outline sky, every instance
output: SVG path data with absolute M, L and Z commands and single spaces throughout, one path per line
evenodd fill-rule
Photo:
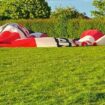
M 69 7 L 67 6 L 72 7 L 73 7 L 80 12 L 83 13 L 85 12 L 87 16 L 91 17 L 91 12 L 89 12 L 95 9 L 94 5 L 93 7 L 92 5 L 92 1 L 94 0 L 47 0 L 47 1 L 49 5 L 49 7 L 50 5 L 53 12 L 57 7 Z

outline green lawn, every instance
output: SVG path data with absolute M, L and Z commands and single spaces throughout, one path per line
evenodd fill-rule
M 87 47 L 55 48 L 0 48 L 0 105 L 105 105 L 105 47 L 101 46 L 99 47 Z

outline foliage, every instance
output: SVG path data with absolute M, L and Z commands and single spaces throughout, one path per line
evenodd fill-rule
M 79 13 L 75 8 L 69 7 L 64 8 L 58 7 L 60 8 L 56 8 L 56 9 L 53 13 L 52 11 L 51 17 L 59 18 L 61 16 L 65 16 L 67 20 L 68 19 L 79 18 L 86 18 L 85 13 L 83 14 L 84 13 Z
M 56 31 L 55 29 L 56 32 L 55 33 L 57 37 L 67 37 L 68 35 L 67 30 L 67 26 L 68 18 L 64 15 L 62 15 L 58 17 L 57 21 L 58 21 L 55 27 Z
M 27 28 L 35 32 L 42 32 L 46 33 L 50 36 L 55 37 L 60 37 L 75 38 L 79 38 L 82 32 L 89 29 L 97 29 L 101 31 L 105 34 L 105 18 L 89 19 L 71 19 L 69 20 L 65 18 L 67 17 L 61 17 L 58 19 L 55 18 L 51 19 L 38 19 L 30 20 L 32 19 L 27 20 L 21 19 L 23 20 L 12 20 L 0 21 L 0 25 L 2 25 L 6 23 L 12 23 L 10 22 L 15 23 L 13 22 L 21 24 Z
M 101 17 L 105 16 L 105 0 L 93 0 L 93 4 L 96 8 L 96 10 L 92 11 L 92 15 L 96 17 Z
M 47 5 L 49 4 L 44 0 L 12 0 L 6 1 L 8 0 L 2 0 L 0 4 L 2 9 L 0 9 L 0 15 L 1 19 L 20 19 L 22 18 L 27 19 L 31 18 L 29 19 L 38 18 L 49 18 L 50 14 L 50 12 L 51 8 Z
M 63 48 L 12 48 L 1 48 L 0 51 L 0 104 L 3 105 L 104 105 L 105 103 L 105 51 L 105 47 L 99 46 L 101 47 L 95 47 Z

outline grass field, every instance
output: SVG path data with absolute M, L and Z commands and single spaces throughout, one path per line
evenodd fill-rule
M 0 105 L 105 105 L 105 47 L 99 46 L 101 47 L 92 47 L 60 48 L 8 48 L 0 48 Z

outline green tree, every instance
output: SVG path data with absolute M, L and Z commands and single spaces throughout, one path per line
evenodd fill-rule
M 32 18 L 30 19 L 37 18 L 49 18 L 50 16 L 51 9 L 48 5 L 48 3 L 44 0 L 2 0 L 0 3 L 0 5 L 2 9 L 0 9 L 0 17 L 2 17 L 4 19 L 21 19 L 19 18 L 27 19 Z
M 105 16 L 105 0 L 93 0 L 93 6 L 97 7 L 95 8 L 97 9 L 91 12 L 93 14 L 91 15 L 97 17 L 101 17 Z
M 53 13 L 52 11 L 51 17 L 57 17 L 55 18 L 63 17 L 61 16 L 68 18 L 66 19 L 79 18 L 86 18 L 85 14 L 86 15 L 85 13 L 79 13 L 75 8 L 69 7 L 63 8 L 59 7 L 61 8 L 56 8 L 56 9 Z

